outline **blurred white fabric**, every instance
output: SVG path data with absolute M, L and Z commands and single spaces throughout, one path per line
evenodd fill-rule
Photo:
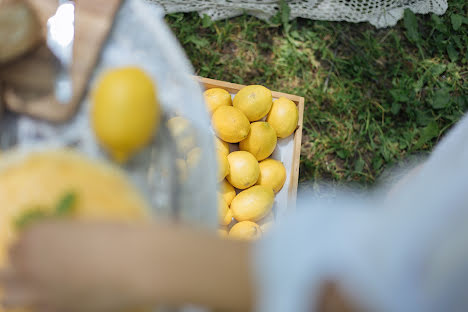
M 391 26 L 395 25 L 403 16 L 404 9 L 408 8 L 415 13 L 426 14 L 432 12 L 439 15 L 443 14 L 447 8 L 447 0 L 334 0 L 285 0 L 290 8 L 290 20 L 299 17 L 317 20 L 358 22 L 368 22 L 379 28 Z M 165 9 L 166 13 L 198 11 L 201 16 L 206 14 L 214 20 L 228 18 L 240 15 L 244 13 L 255 16 L 261 19 L 267 20 L 278 13 L 280 0 L 240 0 L 236 1 L 224 0 L 146 0 L 160 5 Z
M 400 186 L 388 195 L 381 190 L 359 196 L 342 193 L 333 200 L 317 201 L 306 195 L 299 197 L 297 213 L 281 224 L 259 246 L 255 261 L 260 293 L 259 312 L 296 311 L 313 311 L 317 304 L 317 296 L 324 281 L 336 281 L 346 294 L 369 311 L 394 312 L 468 311 L 468 301 L 465 293 L 468 288 L 468 159 L 468 115 L 441 142 L 430 157 L 417 171 L 410 174 Z

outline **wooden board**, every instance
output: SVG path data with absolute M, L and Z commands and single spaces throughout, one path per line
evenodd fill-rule
M 299 116 L 298 125 L 294 134 L 293 153 L 293 160 L 291 172 L 288 172 L 290 179 L 288 194 L 289 201 L 288 208 L 289 210 L 294 209 L 296 203 L 298 184 L 300 163 L 301 145 L 303 124 L 304 102 L 304 98 L 299 96 L 275 91 L 272 91 L 273 98 L 284 97 L 294 102 L 298 106 Z M 232 94 L 236 94 L 241 88 L 245 87 L 245 85 L 236 84 L 228 82 L 212 79 L 200 77 L 196 77 L 197 80 L 202 83 L 205 89 L 216 88 L 222 88 Z
M 58 0 L 28 0 L 36 12 L 41 25 L 44 40 L 40 47 L 17 61 L 1 68 L 0 77 L 4 84 L 4 92 L 5 104 L 10 110 L 54 122 L 65 122 L 73 116 L 77 109 L 86 90 L 88 82 L 99 56 L 102 45 L 112 27 L 115 15 L 123 0 L 80 0 L 75 3 L 75 37 L 71 72 L 73 84 L 73 95 L 70 103 L 64 104 L 58 103 L 53 95 L 53 85 L 55 77 L 54 65 L 55 59 L 44 43 L 47 31 L 46 26 L 48 18 L 55 14 L 58 4 Z

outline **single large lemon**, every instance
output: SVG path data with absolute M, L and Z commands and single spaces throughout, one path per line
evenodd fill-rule
M 131 67 L 124 67 L 107 71 L 101 76 L 94 89 L 92 98 L 93 102 L 91 113 L 92 125 L 98 140 L 117 162 L 123 163 L 133 154 L 150 142 L 159 126 L 160 120 L 160 107 L 153 82 L 149 76 L 139 68 Z
M 230 106 L 232 105 L 232 101 L 231 96 L 229 92 L 223 89 L 219 88 L 211 88 L 213 89 L 209 89 L 204 92 L 204 98 L 206 103 L 207 109 L 210 114 L 210 115 L 214 113 L 215 110 L 221 106 Z
M 180 153 L 185 156 L 189 151 L 195 147 L 196 141 L 193 128 L 189 120 L 180 116 L 176 116 L 168 120 L 167 125 L 170 132 L 172 136 L 176 143 L 177 148 Z
M 270 156 L 273 152 L 276 146 L 277 142 L 277 136 L 275 131 L 268 122 L 259 121 L 251 124 L 251 130 L 247 138 L 240 142 L 239 145 L 240 150 L 247 151 L 254 155 L 258 161 L 265 159 Z
M 220 151 L 223 153 L 227 156 L 230 152 L 230 148 L 228 143 L 223 141 L 220 139 L 216 137 L 215 138 L 215 149 Z
M 297 127 L 298 121 L 298 109 L 294 102 L 284 97 L 280 97 L 279 99 L 275 100 L 266 120 L 275 130 L 279 138 L 283 138 L 287 137 L 293 133 Z
M 234 107 L 230 106 L 222 106 L 213 113 L 212 119 L 212 124 L 215 131 L 218 137 L 226 142 L 231 143 L 237 143 L 245 139 L 250 131 L 250 125 L 249 121 L 242 111 Z
M 222 151 L 218 150 L 217 151 L 218 170 L 218 174 L 217 176 L 218 182 L 219 182 L 225 179 L 225 178 L 229 173 L 229 163 L 227 157 Z
M 251 121 L 256 121 L 261 119 L 268 114 L 272 106 L 272 94 L 270 90 L 263 86 L 257 85 L 251 85 L 243 88 L 235 95 L 233 102 L 233 106 L 239 108 L 247 117 Z
M 219 189 L 220 192 L 227 204 L 230 205 L 232 201 L 236 195 L 236 192 L 234 188 L 227 180 L 223 180 L 220 184 Z
M 28 154 L 24 154 L 17 152 L 10 152 L 3 155 L 0 162 L 0 270 L 5 263 L 8 245 L 13 241 L 17 233 L 15 222 L 27 212 L 38 208 L 45 213 L 52 212 L 56 203 L 65 193 L 72 192 L 76 195 L 76 206 L 71 215 L 72 218 L 82 220 L 92 220 L 134 222 L 141 222 L 150 219 L 150 214 L 147 205 L 142 197 L 119 169 L 109 165 L 91 160 L 75 152 L 63 150 L 44 152 L 35 152 Z
M 227 175 L 227 179 L 230 183 L 230 184 L 239 189 L 244 189 L 248 188 L 256 183 L 260 174 L 258 162 L 252 154 L 248 152 L 244 151 L 236 151 L 228 154 L 228 160 L 230 168 L 229 174 Z
M 229 232 L 229 238 L 233 239 L 244 240 L 254 240 L 258 239 L 262 236 L 262 232 L 260 228 L 256 223 L 249 221 L 244 221 L 238 223 L 233 226 Z
M 257 184 L 267 186 L 272 188 L 275 193 L 278 193 L 282 188 L 286 180 L 286 174 L 287 176 L 286 170 L 284 166 L 280 161 L 273 159 L 265 159 L 259 163 L 260 171 L 260 175 Z
M 235 197 L 231 203 L 231 207 L 232 213 L 234 217 L 237 221 L 252 221 L 256 222 L 266 216 L 271 211 L 274 201 L 274 195 L 273 191 L 270 187 L 259 185 L 257 185 L 241 192 Z

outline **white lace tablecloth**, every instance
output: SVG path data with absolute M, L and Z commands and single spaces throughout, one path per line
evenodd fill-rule
M 319 20 L 359 22 L 368 22 L 379 28 L 391 26 L 395 25 L 403 16 L 404 9 L 408 8 L 415 13 L 426 14 L 432 12 L 439 15 L 443 14 L 447 8 L 447 0 L 288 0 L 286 1 L 290 8 L 290 18 L 293 19 L 297 17 Z M 145 0 L 161 5 L 167 13 L 197 11 L 201 16 L 205 14 L 216 20 L 237 16 L 246 13 L 257 17 L 261 19 L 266 20 L 275 15 L 279 9 L 279 0 L 235 0 L 237 1 L 226 0 Z

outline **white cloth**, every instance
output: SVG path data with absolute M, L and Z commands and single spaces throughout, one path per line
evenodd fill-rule
M 439 15 L 443 14 L 447 8 L 447 0 L 331 0 L 286 0 L 290 8 L 290 19 L 298 17 L 319 20 L 359 22 L 369 22 L 378 28 L 392 26 L 396 24 L 403 16 L 404 9 L 408 8 L 416 13 L 425 14 L 432 12 Z M 278 13 L 279 5 L 279 0 L 237 0 L 237 1 L 225 0 L 146 0 L 161 5 L 167 13 L 197 11 L 202 16 L 206 14 L 215 20 L 237 16 L 246 13 L 257 17 L 261 19 L 266 20 Z
M 468 192 L 468 115 L 446 136 L 418 172 L 413 174 L 389 197 L 381 197 L 382 192 L 361 195 L 359 199 L 343 194 L 332 201 L 313 201 L 307 196 L 299 198 L 297 213 L 278 226 L 259 246 L 255 261 L 260 292 L 259 312 L 296 311 L 314 311 L 322 282 L 328 280 L 337 281 L 347 295 L 370 311 L 397 312 L 468 311 L 468 300 L 465 294 L 468 284 Z

